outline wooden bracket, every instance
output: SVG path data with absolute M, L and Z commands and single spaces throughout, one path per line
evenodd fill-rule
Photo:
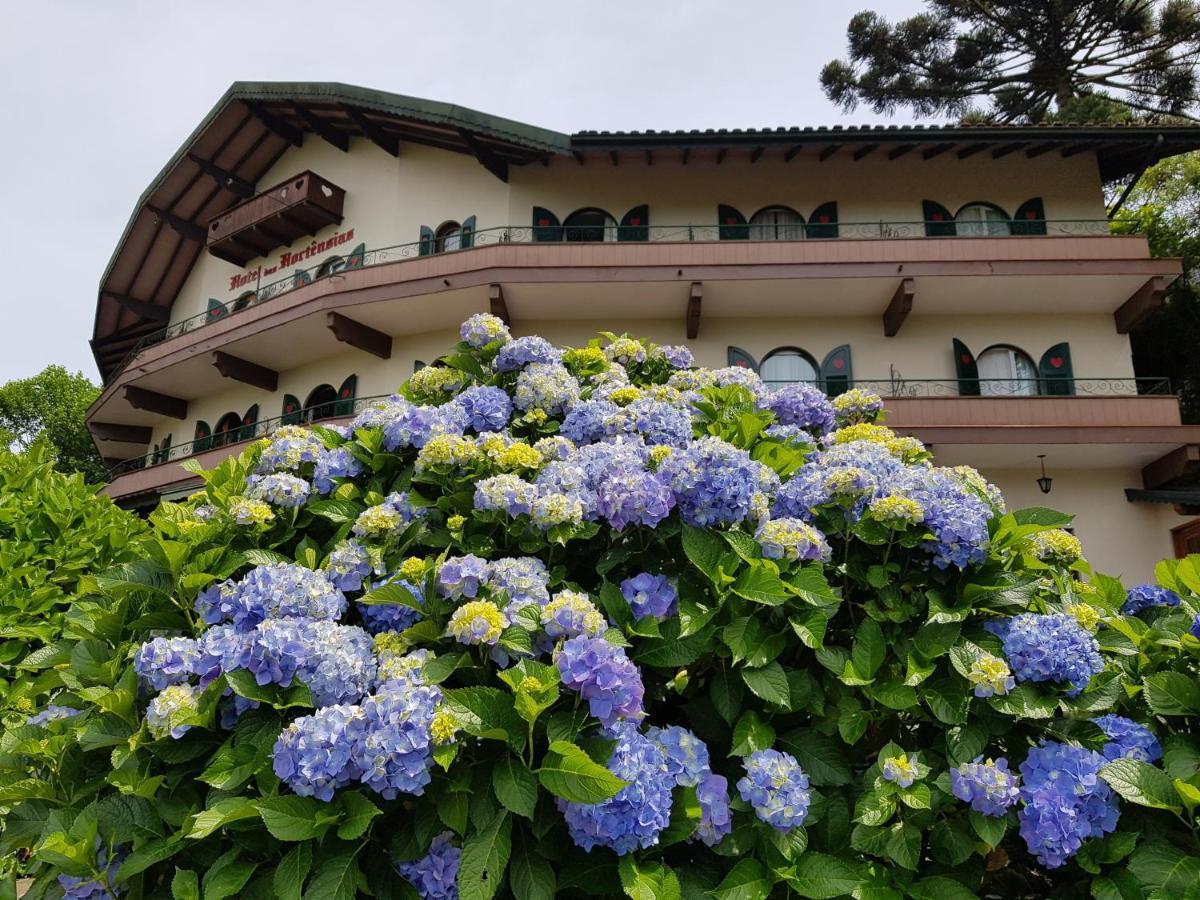
M 470 151 L 485 169 L 503 182 L 507 183 L 509 176 L 507 162 L 501 159 L 478 140 L 474 134 L 467 130 L 460 128 L 457 132 Z
M 348 117 L 366 137 L 383 150 L 394 157 L 399 157 L 400 143 L 398 137 L 389 133 L 353 106 L 342 104 L 340 108 L 345 112 Z
M 511 319 L 504 295 L 502 285 L 498 283 L 493 283 L 489 285 L 489 301 L 491 314 L 496 316 L 502 320 L 506 325 L 511 325 Z
M 188 154 L 188 159 L 196 165 L 220 187 L 230 191 L 242 198 L 248 198 L 254 196 L 256 192 L 255 185 L 195 154 Z
M 702 299 L 702 282 L 693 282 L 691 285 L 686 314 L 686 334 L 688 339 L 696 339 L 698 336 L 701 313 Z
M 172 213 L 153 206 L 146 206 L 148 210 L 183 237 L 201 242 L 205 242 L 207 238 L 207 232 L 205 228 L 197 224 Z
M 163 394 L 146 389 L 133 386 L 125 386 L 124 391 L 125 400 L 134 408 L 182 420 L 187 418 L 188 404 L 186 400 Z
M 1127 334 L 1163 303 L 1166 287 L 1166 280 L 1159 275 L 1151 278 L 1113 313 L 1118 334 Z
M 152 303 L 112 292 L 103 292 L 104 296 L 108 297 L 145 319 L 165 323 L 169 320 L 170 309 Z
M 390 359 L 392 344 L 391 336 L 336 312 L 328 312 L 327 317 L 327 326 L 338 341 L 345 343 L 383 359 Z
M 897 334 L 912 309 L 915 296 L 915 283 L 913 278 L 904 278 L 900 282 L 882 316 L 884 333 L 888 337 L 892 337 Z
M 212 364 L 222 376 L 272 392 L 277 391 L 278 381 L 278 373 L 274 370 L 226 353 L 221 351 L 214 351 L 212 355 Z
M 149 444 L 152 437 L 152 429 L 147 426 L 140 426 L 92 421 L 86 424 L 95 441 L 102 441 L 141 444 Z
M 301 147 L 303 143 L 303 132 L 295 128 L 278 117 L 264 109 L 259 103 L 243 101 L 254 116 L 270 130 L 297 147 Z
M 317 135 L 330 144 L 343 152 L 349 152 L 349 139 L 348 135 L 334 127 L 302 105 L 291 104 L 296 113 Z

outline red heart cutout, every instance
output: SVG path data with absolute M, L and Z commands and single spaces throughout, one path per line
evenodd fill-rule
M 633 226 L 641 226 L 641 218 L 634 218 L 630 219 L 630 224 Z
M 538 222 L 538 226 L 546 227 L 550 224 L 549 220 L 544 218 L 540 218 Z
M 733 217 L 727 217 L 726 222 L 727 225 L 737 225 L 737 219 Z
M 936 221 L 942 221 L 944 216 L 940 213 L 933 213 L 931 216 L 931 220 Z
M 818 217 L 818 221 L 823 224 L 827 223 L 831 220 L 828 215 L 823 215 Z
M 960 359 L 961 363 L 966 366 L 971 364 L 971 357 L 967 354 L 961 354 Z
M 1036 212 L 1031 210 L 1027 211 L 1025 217 L 1029 220 L 1033 220 L 1037 218 Z
M 1064 362 L 1063 357 L 1054 357 L 1049 360 L 1050 365 L 1054 368 L 1061 368 Z
M 349 396 L 349 389 L 343 389 L 341 392 L 341 397 L 344 398 L 348 398 Z
M 845 367 L 845 363 L 844 359 L 837 358 L 832 361 L 833 368 L 841 370 Z

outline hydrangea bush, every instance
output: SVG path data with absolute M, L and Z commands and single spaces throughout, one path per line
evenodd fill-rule
M 0 748 L 1 845 L 35 880 L 27 897 L 348 898 L 352 896 L 538 900 L 555 896 L 893 898 L 1197 896 L 1200 890 L 1197 660 L 1200 656 L 1200 558 L 1161 565 L 1158 584 L 1125 589 L 1084 562 L 1065 516 L 1042 508 L 1007 512 L 997 491 L 970 468 L 938 468 L 920 442 L 888 430 L 879 398 L 855 389 L 832 399 L 806 385 L 769 388 L 747 369 L 699 370 L 687 350 L 608 334 L 582 348 L 558 349 L 539 337 L 512 338 L 501 320 L 481 314 L 463 324 L 461 344 L 386 400 L 339 426 L 285 429 L 207 473 L 202 494 L 153 513 L 154 538 L 141 559 L 83 578 L 60 640 L 22 662 L 24 709 L 8 705 Z

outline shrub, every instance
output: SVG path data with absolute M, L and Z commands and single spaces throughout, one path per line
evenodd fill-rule
M 183 897 L 512 897 L 591 896 L 761 898 L 1041 896 L 1092 891 L 1099 897 L 1184 896 L 1200 882 L 1193 814 L 1200 797 L 1195 623 L 1200 568 L 1194 559 L 1162 566 L 1160 591 L 1126 591 L 1085 563 L 1062 515 L 1042 508 L 1007 513 L 997 492 L 972 470 L 936 468 L 920 443 L 882 427 L 879 398 L 854 390 L 832 400 L 803 385 L 769 389 L 746 369 L 696 370 L 686 350 L 613 336 L 564 352 L 535 337 L 511 339 L 499 319 L 475 316 L 452 354 L 345 427 L 286 428 L 206 474 L 203 495 L 153 514 L 156 539 L 141 563 L 103 572 L 74 603 L 57 655 L 38 661 L 40 711 L 33 723 L 12 715 L 0 745 L 5 850 L 31 849 L 32 897 L 88 891 Z

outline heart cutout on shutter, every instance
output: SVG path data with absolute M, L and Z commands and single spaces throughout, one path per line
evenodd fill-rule
M 965 366 L 970 365 L 971 361 L 971 357 L 967 354 L 961 354 L 960 359 L 961 363 Z
M 1064 363 L 1063 357 L 1053 357 L 1048 361 L 1052 367 L 1057 369 L 1062 367 Z
M 832 361 L 832 367 L 839 370 L 843 369 L 845 366 L 845 360 L 841 358 L 837 358 Z

